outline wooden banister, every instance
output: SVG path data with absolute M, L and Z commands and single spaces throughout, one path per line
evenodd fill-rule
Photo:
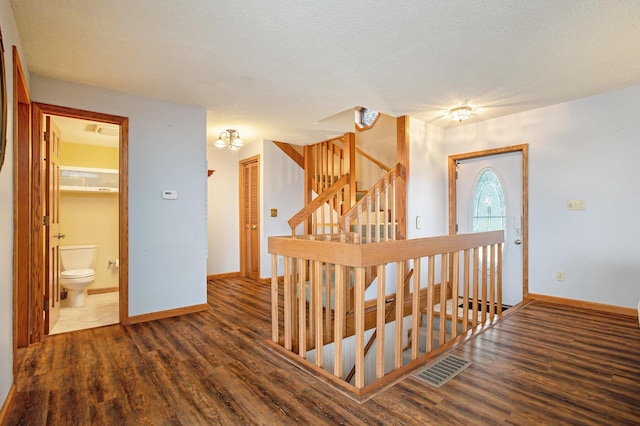
M 397 303 L 396 302 L 396 298 L 394 297 L 389 304 L 386 304 L 386 310 L 384 319 L 384 323 L 386 324 Z M 364 355 L 365 357 L 373 345 L 377 337 L 378 328 L 376 328 L 373 333 L 370 337 L 364 349 Z M 409 293 L 408 287 L 410 282 L 410 280 L 413 275 L 413 269 L 411 269 L 405 278 L 403 285 L 405 288 L 405 294 Z M 349 372 L 345 379 L 346 383 L 350 383 L 352 379 L 355 374 L 356 367 L 354 363 L 352 368 Z M 420 300 L 417 297 L 416 300 Z
M 387 166 L 379 161 L 369 154 L 359 148 L 356 147 L 355 149 L 357 153 L 361 155 L 370 161 L 374 163 L 374 164 L 387 172 L 389 172 L 391 169 Z
M 358 234 L 329 234 L 316 237 L 269 237 L 269 252 L 272 256 L 272 346 L 293 361 L 359 397 L 365 396 L 414 369 L 417 365 L 433 356 L 433 351 L 444 352 L 460 333 L 469 336 L 482 331 L 484 326 L 501 316 L 502 266 L 501 250 L 504 243 L 504 231 L 488 232 L 360 244 Z M 365 300 L 365 270 L 368 266 L 378 268 L 377 290 L 372 300 Z M 354 386 L 343 379 L 344 362 L 355 363 Z M 353 311 L 347 311 L 347 289 L 353 282 Z M 278 277 L 278 256 L 284 257 L 285 272 L 282 284 Z M 386 268 L 397 271 L 387 287 Z M 375 344 L 375 357 L 365 358 L 366 351 Z M 365 339 L 365 332 L 374 328 L 376 339 Z M 471 309 L 460 302 L 480 302 Z M 395 295 L 385 293 L 395 284 Z M 403 344 L 407 330 L 409 347 Z M 411 266 L 413 273 L 403 274 Z
M 344 175 L 336 182 L 328 188 L 317 197 L 305 206 L 288 221 L 291 228 L 293 230 L 326 203 L 348 184 L 349 174 Z
M 376 226 L 376 241 L 380 241 L 379 234 L 379 230 L 381 225 L 385 227 L 382 241 L 395 240 L 395 231 L 394 226 L 396 214 L 395 201 L 395 194 L 389 194 L 387 190 L 394 191 L 394 183 L 396 179 L 406 180 L 404 165 L 398 163 L 383 177 L 347 212 L 338 221 L 340 227 L 343 232 L 351 231 L 351 225 L 357 224 L 359 228 L 363 221 L 369 226 L 369 231 L 367 237 L 371 239 L 371 226 Z M 390 222 L 392 226 L 391 235 L 386 234 L 389 230 L 386 228 Z M 363 229 L 357 229 L 356 232 L 361 233 Z M 371 212 L 373 206 L 373 217 L 371 217 Z
M 295 149 L 291 144 L 283 142 L 276 141 L 272 141 L 273 143 L 302 168 L 304 169 L 304 156 Z

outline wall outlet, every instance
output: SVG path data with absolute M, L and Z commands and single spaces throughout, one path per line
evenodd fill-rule
M 556 281 L 560 282 L 564 282 L 565 280 L 565 272 L 563 271 L 557 271 L 556 274 Z
M 567 203 L 567 210 L 585 210 L 585 200 L 568 200 Z
M 270 211 L 270 217 L 277 217 L 278 215 L 277 209 L 275 208 L 271 208 Z

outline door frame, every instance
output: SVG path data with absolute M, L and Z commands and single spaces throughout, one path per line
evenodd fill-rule
M 41 116 L 50 115 L 82 119 L 113 124 L 120 126 L 119 147 L 119 254 L 120 263 L 119 274 L 119 316 L 120 324 L 126 325 L 129 319 L 128 312 L 128 118 L 119 116 L 36 102 L 32 102 L 31 129 L 31 148 L 32 152 L 30 168 L 32 174 L 31 195 L 32 212 L 31 219 L 32 228 L 31 253 L 32 258 L 31 307 L 32 332 L 31 343 L 42 340 L 44 333 L 44 324 L 42 315 L 37 313 L 43 312 L 44 275 L 43 277 L 44 264 L 43 249 L 42 245 L 43 235 L 42 217 L 43 213 L 42 196 L 43 192 L 42 181 L 43 172 L 41 161 L 42 156 L 41 147 L 42 123 Z
M 31 172 L 30 168 L 31 156 L 31 102 L 28 88 L 16 46 L 12 46 L 13 68 L 13 152 L 13 221 L 14 225 L 13 246 L 13 363 L 14 379 L 17 375 L 17 346 L 27 346 L 29 342 L 30 314 L 30 283 L 32 270 L 31 259 Z
M 260 190 L 261 186 L 260 173 L 260 155 L 256 155 L 239 161 L 239 205 L 240 209 L 239 213 L 240 229 L 240 276 L 245 277 L 250 277 L 251 271 L 247 271 L 245 266 L 246 264 L 246 231 L 244 227 L 245 218 L 244 213 L 244 176 L 243 169 L 246 164 L 256 162 L 258 170 L 258 222 L 261 222 L 261 203 Z M 260 259 L 261 255 L 260 244 L 260 234 L 263 228 L 259 225 L 257 240 L 258 238 L 258 275 L 255 279 L 260 280 Z
M 522 279 L 523 285 L 523 300 L 528 299 L 528 190 L 528 153 L 529 147 L 528 143 L 510 146 L 466 153 L 452 155 L 448 156 L 448 181 L 449 235 L 455 235 L 457 232 L 456 228 L 457 220 L 457 205 L 456 198 L 457 194 L 456 163 L 460 161 L 477 158 L 494 156 L 508 153 L 521 152 L 522 156 L 522 206 L 523 222 L 522 226 L 523 270 L 523 275 Z

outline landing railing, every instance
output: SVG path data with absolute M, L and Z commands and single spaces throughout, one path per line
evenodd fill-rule
M 502 231 L 362 244 L 359 235 L 352 233 L 301 238 L 291 237 L 269 237 L 269 252 L 272 256 L 272 334 L 269 344 L 292 360 L 360 398 L 404 376 L 424 362 L 432 351 L 442 347 L 462 333 L 472 332 L 501 314 L 502 275 L 501 268 Z M 365 271 L 369 267 L 377 268 L 377 281 L 365 292 Z M 376 331 L 375 348 L 365 358 L 365 342 Z M 352 311 L 346 310 L 349 286 L 354 286 Z M 284 280 L 278 280 L 278 266 L 281 259 L 284 263 Z M 352 366 L 356 366 L 352 382 L 345 380 Z M 409 279 L 408 291 L 404 291 L 404 280 Z M 469 301 L 474 302 L 472 310 L 467 309 Z M 413 274 L 407 278 L 409 269 L 413 269 Z

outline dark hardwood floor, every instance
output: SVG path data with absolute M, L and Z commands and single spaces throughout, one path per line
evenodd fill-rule
M 532 303 L 452 352 L 475 362 L 439 390 L 410 377 L 364 403 L 358 403 L 302 371 L 267 349 L 261 342 L 270 335 L 270 295 L 268 286 L 244 279 L 226 279 L 209 282 L 209 311 L 124 327 L 118 325 L 51 336 L 40 344 L 21 350 L 15 405 L 9 416 L 9 425 L 125 424 L 129 425 L 270 424 L 481 424 L 537 425 L 542 424 L 629 425 L 640 424 L 640 330 L 637 319 L 544 303 Z

